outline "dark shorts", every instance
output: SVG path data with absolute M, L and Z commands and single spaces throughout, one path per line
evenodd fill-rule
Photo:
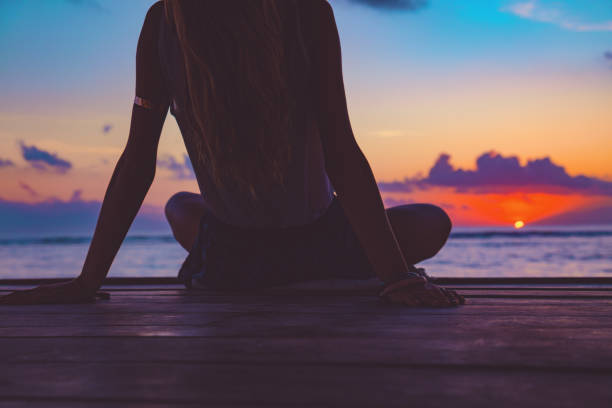
M 202 287 L 207 289 L 230 290 L 238 290 L 262 288 L 310 280 L 333 279 L 368 279 L 375 276 L 367 258 L 337 198 L 335 197 L 324 214 L 312 223 L 304 226 L 281 228 L 243 228 L 229 225 L 222 222 L 209 212 L 201 218 L 197 237 L 189 254 L 181 266 L 178 277 L 187 287 Z

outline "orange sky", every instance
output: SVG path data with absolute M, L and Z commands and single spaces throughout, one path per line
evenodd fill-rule
M 333 3 L 343 48 L 343 64 L 350 116 L 357 141 L 368 158 L 379 182 L 426 176 L 441 152 L 450 154 L 455 168 L 474 170 L 476 157 L 493 149 L 506 157 L 517 156 L 523 165 L 530 159 L 548 157 L 572 176 L 583 175 L 612 183 L 612 65 L 603 57 L 612 41 L 611 30 L 572 31 L 562 24 L 547 23 L 512 14 L 495 2 L 458 9 L 456 2 L 440 1 L 414 14 L 388 14 L 343 2 Z M 133 57 L 140 24 L 151 1 L 109 2 L 107 8 L 124 12 L 101 14 L 64 3 L 61 17 L 56 8 L 39 6 L 36 21 L 18 17 L 0 31 L 20 46 L 1 50 L 13 58 L 1 68 L 0 87 L 5 90 L 0 98 L 0 160 L 11 160 L 15 165 L 0 168 L 0 199 L 32 203 L 55 197 L 66 201 L 79 189 L 84 200 L 101 200 L 115 164 L 127 139 L 133 94 Z M 426 191 L 416 190 L 408 194 L 384 193 L 386 199 L 435 203 L 449 210 L 456 224 L 511 224 L 519 218 L 528 223 L 570 210 L 610 204 L 610 195 L 552 194 L 546 190 L 489 194 L 457 193 L 453 188 L 432 188 Z M 160 168 L 145 203 L 160 208 L 175 191 L 197 191 L 195 180 L 177 180 L 169 171 Z M 56 155 L 73 166 L 64 174 L 36 169 L 22 157 L 19 141 Z M 175 120 L 169 116 L 160 142 L 159 157 L 181 158 L 185 151 Z M 603 13 L 593 5 L 587 7 L 581 2 L 567 2 L 567 14 L 597 19 Z M 48 43 L 30 33 L 30 22 L 58 37 L 56 42 Z M 19 2 L 0 5 L 17 16 L 28 15 L 28 4 Z M 69 27 L 61 23 L 66 12 L 79 23 Z M 109 132 L 101 131 L 105 124 L 113 125 Z M 548 6 L 562 7 L 563 1 Z
M 529 192 L 525 193 L 518 192 L 506 194 L 478 194 L 468 193 L 458 194 L 447 188 L 435 188 L 430 190 L 407 194 L 395 193 L 388 193 L 384 195 L 393 204 L 404 201 L 409 202 L 433 202 L 445 209 L 449 214 L 455 225 L 461 226 L 476 225 L 496 225 L 509 226 L 520 220 L 529 225 L 558 214 L 586 207 L 612 204 L 612 200 L 604 197 L 587 197 L 576 194 L 554 194 Z

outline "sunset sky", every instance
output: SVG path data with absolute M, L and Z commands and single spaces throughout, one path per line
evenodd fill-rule
M 358 143 L 369 159 L 387 206 L 411 202 L 430 202 L 446 208 L 456 225 L 512 225 L 517 219 L 529 223 L 612 222 L 612 3 L 608 0 L 539 1 L 453 0 L 331 0 L 342 41 L 344 75 L 351 120 Z M 152 0 L 0 0 L 0 219 L 9 220 L 14 214 L 49 213 L 49 208 L 80 208 L 101 200 L 115 164 L 127 140 L 134 85 L 135 46 L 143 19 Z M 159 215 L 164 202 L 177 190 L 198 191 L 194 178 L 185 160 L 185 149 L 173 117 L 168 117 L 160 143 L 158 174 L 145 202 L 145 211 Z

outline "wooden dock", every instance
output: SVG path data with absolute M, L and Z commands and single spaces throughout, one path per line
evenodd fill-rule
M 600 279 L 481 280 L 459 279 L 444 281 L 468 298 L 468 305 L 452 309 L 412 309 L 382 304 L 373 296 L 372 282 L 310 284 L 245 295 L 185 291 L 170 280 L 147 281 L 134 279 L 110 281 L 106 288 L 112 299 L 82 306 L 0 306 L 0 407 L 171 407 L 194 406 L 229 407 L 527 407 L 612 407 L 612 280 Z M 31 282 L 0 281 L 0 294 Z

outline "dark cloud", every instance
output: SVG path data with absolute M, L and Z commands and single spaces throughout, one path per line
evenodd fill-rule
M 387 192 L 391 193 L 395 192 L 402 193 L 410 193 L 416 189 L 421 190 L 427 190 L 432 186 L 427 183 L 425 178 L 414 177 L 416 178 L 406 178 L 402 181 L 392 181 L 388 182 L 384 181 L 377 182 L 379 190 L 382 192 Z
M 556 193 L 576 193 L 590 195 L 603 195 L 612 196 L 612 182 L 582 175 L 570 176 L 563 167 L 554 163 L 547 157 L 527 161 L 526 165 L 521 165 L 518 158 L 514 156 L 505 157 L 495 152 L 487 152 L 478 157 L 476 161 L 476 170 L 466 170 L 455 168 L 450 162 L 450 156 L 446 154 L 441 154 L 429 172 L 428 177 L 413 179 L 406 179 L 402 182 L 380 183 L 381 191 L 394 192 L 411 192 L 415 187 L 424 186 L 454 187 L 458 192 L 466 192 L 485 193 L 515 191 L 532 191 Z
M 113 125 L 111 124 L 104 124 L 102 128 L 102 132 L 105 134 L 107 134 L 113 129 Z
M 383 197 L 383 202 L 385 207 L 392 207 L 402 205 L 415 203 L 412 199 L 408 198 L 403 198 L 397 199 L 392 197 L 384 196 Z
M 611 60 L 612 60 L 612 51 L 608 51 L 604 53 L 604 58 Z
M 406 193 L 413 192 L 414 188 L 412 180 L 405 179 L 404 181 L 399 181 L 383 182 L 385 181 L 378 182 L 378 186 L 380 191 L 391 192 L 401 192 Z
M 173 173 L 174 178 L 179 179 L 194 179 L 195 175 L 194 170 L 192 164 L 189 159 L 188 155 L 184 154 L 183 159 L 183 163 L 181 163 L 172 156 L 167 156 L 164 158 L 157 161 L 157 166 L 169 170 Z
M 72 195 L 69 201 L 72 202 L 76 202 L 83 201 L 82 196 L 82 191 L 81 189 L 78 189 L 74 190 Z
M 580 209 L 553 216 L 537 221 L 534 225 L 593 225 L 612 224 L 612 206 L 603 206 L 599 207 Z
M 428 5 L 428 0 L 349 0 L 353 3 L 356 3 L 365 5 L 373 8 L 385 10 L 396 10 L 415 11 L 423 8 Z
M 93 233 L 101 206 L 101 201 L 86 201 L 81 198 L 79 190 L 76 190 L 71 199 L 67 201 L 52 198 L 36 203 L 29 203 L 0 199 L 0 236 L 8 235 L 8 236 L 28 234 L 39 236 L 56 236 L 64 234 L 81 234 L 89 236 Z M 169 227 L 164 217 L 162 208 L 145 205 L 140 210 L 130 229 L 130 233 L 146 232 L 169 233 Z
M 21 181 L 20 180 L 19 185 L 20 187 L 27 192 L 33 197 L 38 197 L 39 195 L 39 193 L 32 188 L 32 187 L 25 183 Z
M 22 142 L 20 142 L 21 149 L 23 158 L 35 168 L 45 171 L 48 170 L 53 170 L 60 173 L 64 173 L 73 167 L 69 161 L 59 158 L 56 153 L 50 153 L 44 150 L 40 149 L 33 145 L 29 146 Z
M 9 167 L 14 166 L 14 163 L 9 159 L 4 159 L 0 158 L 0 168 L 5 167 Z

